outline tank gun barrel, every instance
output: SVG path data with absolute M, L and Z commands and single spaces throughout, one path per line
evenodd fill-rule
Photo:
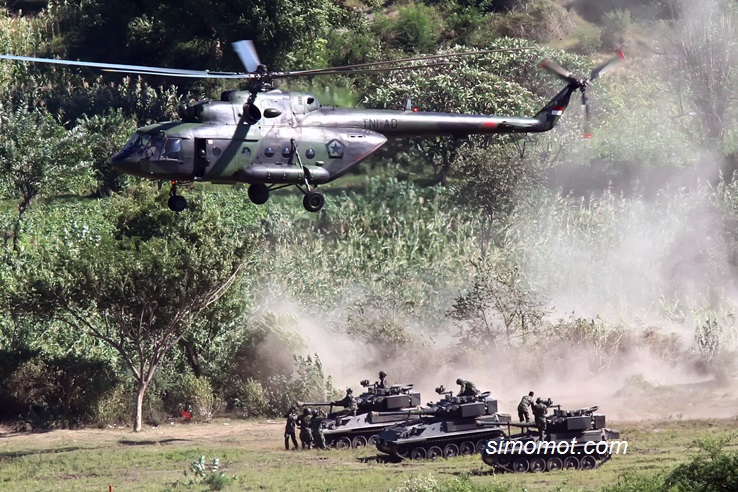
M 329 406 L 329 407 L 334 405 L 330 402 L 297 402 L 297 406 Z

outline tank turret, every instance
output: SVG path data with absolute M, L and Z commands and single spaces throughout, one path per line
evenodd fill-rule
M 472 396 L 454 396 L 442 386 L 435 391 L 444 397 L 436 403 L 430 402 L 425 406 L 407 411 L 407 421 L 382 431 L 377 438 L 377 447 L 379 451 L 401 458 L 417 459 L 447 457 L 472 454 L 483 448 L 491 438 L 504 435 L 501 425 L 511 420 L 510 415 L 498 413 L 498 401 L 490 396 L 490 392 L 485 392 Z M 488 424 L 483 427 L 477 424 L 478 421 Z
M 298 402 L 299 405 L 308 406 L 329 407 L 328 415 L 322 422 L 323 432 L 328 446 L 334 446 L 339 449 L 360 448 L 369 445 L 373 446 L 377 434 L 384 429 L 407 419 L 408 412 L 419 405 L 421 401 L 420 393 L 413 391 L 413 384 L 402 385 L 398 384 L 385 388 L 381 388 L 367 380 L 362 380 L 361 384 L 365 391 L 356 397 L 357 408 L 355 416 L 348 412 L 342 407 L 334 405 L 330 402 Z

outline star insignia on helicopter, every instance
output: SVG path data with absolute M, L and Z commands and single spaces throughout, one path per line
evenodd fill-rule
M 346 146 L 344 143 L 337 139 L 332 139 L 326 144 L 326 148 L 329 158 L 336 158 L 338 159 L 343 158 Z

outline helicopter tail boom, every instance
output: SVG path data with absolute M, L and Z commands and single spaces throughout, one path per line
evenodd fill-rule
M 569 104 L 571 95 L 578 87 L 570 83 L 548 102 L 534 117 L 540 123 L 533 129 L 529 129 L 529 131 L 542 132 L 550 130 L 556 125 L 559 119 Z

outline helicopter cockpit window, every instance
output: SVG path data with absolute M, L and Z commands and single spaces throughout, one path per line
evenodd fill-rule
M 167 138 L 164 145 L 164 149 L 162 154 L 162 158 L 167 159 L 179 159 L 179 153 L 182 149 L 181 139 L 177 138 Z
M 127 144 L 125 145 L 124 150 L 128 150 L 137 153 L 143 151 L 144 148 L 147 147 L 150 141 L 151 137 L 147 134 L 143 134 L 135 133 L 131 138 Z

